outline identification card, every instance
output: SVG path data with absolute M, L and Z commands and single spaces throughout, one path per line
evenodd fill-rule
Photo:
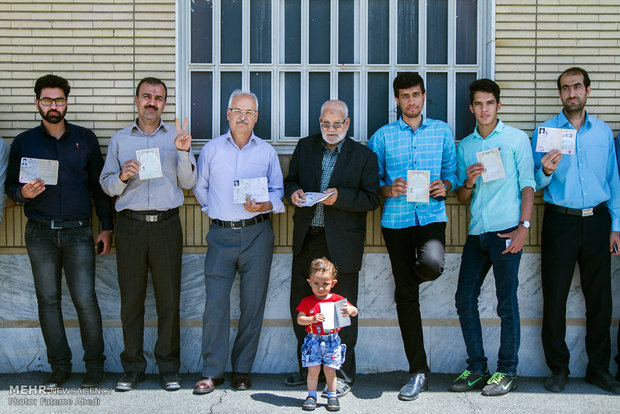
M 335 191 L 333 191 L 328 193 L 314 192 L 308 192 L 304 193 L 305 195 L 305 200 L 301 205 L 305 207 L 310 207 L 326 199 L 331 195 L 335 193 Z
M 136 152 L 137 161 L 141 163 L 140 164 L 139 176 L 140 180 L 145 180 L 163 177 L 159 148 L 154 148 L 150 149 L 138 150 Z
M 233 181 L 233 195 L 235 204 L 246 204 L 246 197 L 248 197 L 256 202 L 269 202 L 268 183 L 267 177 L 257 177 L 259 178 L 239 179 Z
M 407 202 L 420 202 L 429 203 L 430 171 L 428 170 L 407 170 Z
M 32 158 L 22 157 L 20 163 L 19 182 L 25 184 L 34 180 L 39 179 L 43 181 L 45 185 L 57 185 L 58 177 L 59 162 L 56 160 L 52 160 Z
M 556 149 L 560 150 L 562 154 L 567 154 L 569 155 L 574 154 L 576 142 L 576 129 L 568 129 L 544 127 L 538 127 L 537 137 L 536 152 L 546 153 Z
M 345 298 L 335 302 L 324 302 L 319 304 L 320 308 L 320 313 L 324 315 L 325 319 L 322 323 L 323 330 L 331 330 L 351 325 L 350 317 L 342 314 L 342 310 L 343 306 L 347 304 L 347 299 Z
M 479 163 L 482 163 L 486 171 L 482 173 L 483 182 L 488 182 L 504 178 L 505 177 L 505 173 L 499 151 L 499 148 L 494 148 L 489 150 L 483 151 L 476 153 L 477 158 Z

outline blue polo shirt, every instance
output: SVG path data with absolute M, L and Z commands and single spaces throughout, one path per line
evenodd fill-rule
M 479 162 L 476 153 L 498 147 L 505 174 L 504 178 L 484 183 L 481 175 L 477 177 L 472 194 L 469 234 L 473 235 L 504 230 L 518 225 L 520 221 L 521 207 L 521 191 L 528 186 L 535 190 L 534 165 L 528 134 L 520 130 L 504 124 L 500 119 L 492 133 L 485 138 L 481 136 L 476 128 L 473 133 L 462 140 L 457 147 L 458 188 L 462 186 L 467 178 L 466 167 Z

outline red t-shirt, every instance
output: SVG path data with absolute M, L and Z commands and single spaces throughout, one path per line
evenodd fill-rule
M 303 312 L 305 315 L 310 316 L 320 313 L 320 303 L 336 302 L 345 298 L 332 292 L 326 299 L 319 299 L 313 294 L 308 296 L 303 299 L 296 309 L 297 312 Z M 322 322 L 319 322 L 306 326 L 306 332 L 322 335 L 332 334 L 330 333 L 338 332 L 341 328 L 325 331 L 322 327 Z

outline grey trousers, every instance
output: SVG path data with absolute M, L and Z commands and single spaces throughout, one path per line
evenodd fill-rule
M 240 273 L 240 316 L 238 330 L 232 350 L 231 360 L 233 372 L 246 373 L 251 372 L 257 349 L 261 329 L 272 259 L 274 238 L 270 219 L 241 229 L 227 228 L 212 224 L 206 238 L 208 246 L 205 263 L 205 281 L 206 297 L 203 321 L 202 353 L 203 361 L 202 377 L 222 378 L 228 358 L 230 321 L 230 292 L 236 273 Z

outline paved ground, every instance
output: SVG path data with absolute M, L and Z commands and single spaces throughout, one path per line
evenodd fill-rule
M 107 373 L 105 383 L 96 391 L 100 394 L 86 395 L 77 394 L 82 375 L 76 373 L 66 385 L 65 392 L 74 394 L 62 395 L 27 393 L 27 386 L 37 386 L 45 377 L 46 373 L 29 373 L 25 374 L 0 374 L 0 413 L 198 413 L 279 413 L 302 412 L 300 407 L 305 396 L 304 387 L 288 388 L 281 383 L 285 375 L 254 375 L 252 390 L 240 392 L 231 389 L 229 376 L 225 385 L 204 396 L 195 396 L 190 392 L 199 375 L 183 375 L 183 389 L 176 392 L 166 392 L 159 387 L 158 376 L 152 375 L 135 390 L 123 394 L 112 391 L 119 374 Z M 428 390 L 412 403 L 397 400 L 398 390 L 408 377 L 405 372 L 359 375 L 353 392 L 341 399 L 342 413 L 377 413 L 381 414 L 405 412 L 448 413 L 464 412 L 469 413 L 574 413 L 620 413 L 620 397 L 609 394 L 577 378 L 571 378 L 565 392 L 560 394 L 554 394 L 544 391 L 541 378 L 520 378 L 518 389 L 502 397 L 483 397 L 479 392 L 451 393 L 447 388 L 453 376 L 444 374 L 432 374 Z M 319 406 L 315 412 L 326 413 L 325 406 Z M 15 386 L 26 386 L 19 388 L 25 392 L 18 394 L 15 390 Z

